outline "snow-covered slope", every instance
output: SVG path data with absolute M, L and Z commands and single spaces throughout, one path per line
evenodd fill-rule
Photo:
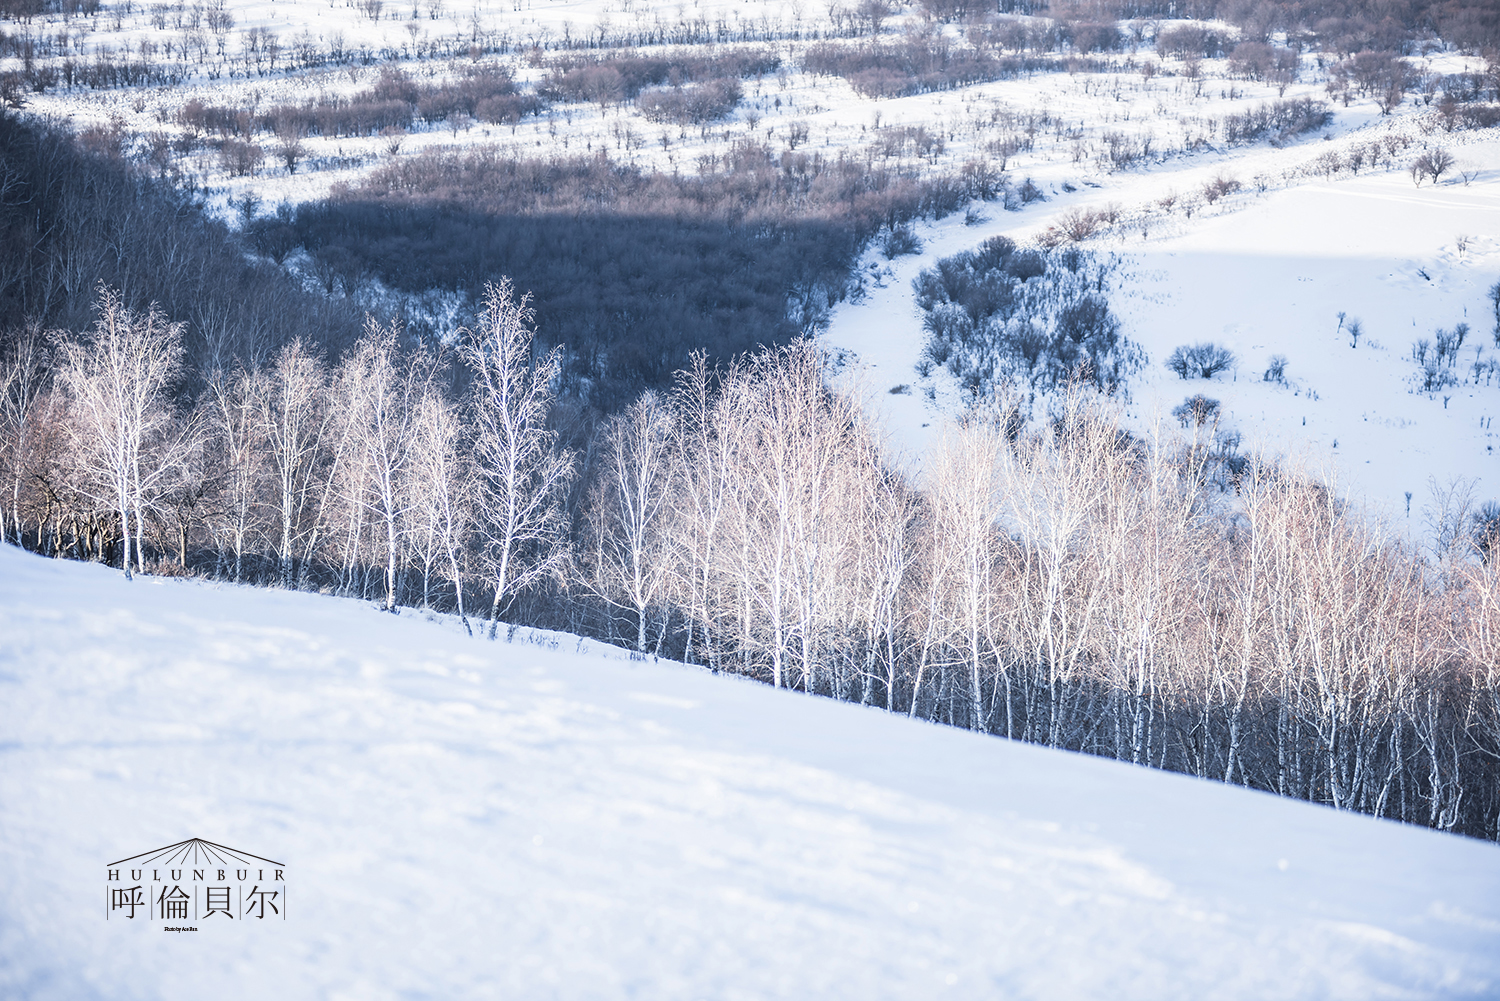
M 1500 848 L 1240 790 L 951 730 L 673 665 L 641 663 L 571 636 L 519 634 L 493 643 L 417 615 L 385 616 L 358 601 L 121 576 L 100 566 L 55 562 L 0 548 L 0 995 L 9 998 L 462 998 L 1336 998 L 1500 996 Z M 162 934 L 160 921 L 105 919 L 105 865 L 122 857 L 195 836 L 286 863 L 286 921 L 196 921 L 196 934 Z
M 1148 218 L 1145 237 L 1135 226 L 1082 246 L 1123 256 L 1111 298 L 1128 336 L 1146 348 L 1151 365 L 1131 380 L 1129 413 L 1143 429 L 1196 392 L 1222 401 L 1226 427 L 1241 433 L 1244 448 L 1260 446 L 1308 460 L 1385 518 L 1406 523 L 1405 492 L 1414 495 L 1409 524 L 1419 533 L 1430 480 L 1474 479 L 1476 499 L 1500 498 L 1500 457 L 1492 421 L 1500 410 L 1500 349 L 1488 289 L 1500 280 L 1500 169 L 1500 141 L 1485 139 L 1461 147 L 1458 160 L 1476 172 L 1467 184 L 1457 177 L 1417 188 L 1403 171 L 1327 180 L 1305 178 L 1263 194 L 1247 191 L 1212 211 Z M 1103 188 L 1032 205 L 1019 215 L 995 210 L 988 221 L 967 228 L 957 217 L 918 229 L 926 243 L 923 254 L 887 263 L 871 254 L 882 275 L 863 301 L 837 310 L 827 340 L 861 362 L 898 445 L 909 455 L 920 456 L 948 416 L 963 407 L 962 394 L 940 368 L 925 381 L 914 370 L 926 339 L 910 283 L 922 268 L 1001 233 L 1022 241 L 1078 205 L 1118 204 L 1137 211 L 1167 191 L 1184 192 L 1216 171 L 1246 175 L 1257 166 L 1276 171 L 1311 159 L 1321 142 L 1287 150 L 1262 150 L 1160 171 L 1124 172 L 1105 179 Z M 1457 385 L 1424 393 L 1412 346 L 1462 323 L 1471 328 L 1450 373 Z M 1175 347 L 1208 341 L 1231 348 L 1240 362 L 1213 380 L 1181 380 L 1162 365 Z M 1262 379 L 1273 354 L 1286 358 L 1284 385 Z M 1357 319 L 1364 331 L 1356 346 L 1347 327 Z M 880 396 L 902 383 L 912 386 L 908 394 Z

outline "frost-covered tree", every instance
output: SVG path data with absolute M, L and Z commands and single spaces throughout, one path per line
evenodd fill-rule
M 466 447 L 466 432 L 459 409 L 431 387 L 422 396 L 417 407 L 411 457 L 405 480 L 409 534 L 413 537 L 415 549 L 424 562 L 423 603 L 428 604 L 431 565 L 437 558 L 445 561 L 453 583 L 456 610 L 466 630 L 471 632 L 465 609 L 463 587 L 465 557 L 474 518 L 474 474 Z
M 430 361 L 419 354 L 402 354 L 398 348 L 398 326 L 383 326 L 370 319 L 365 336 L 345 364 L 347 377 L 360 388 L 352 397 L 363 404 L 351 414 L 357 440 L 364 453 L 365 490 L 354 499 L 378 518 L 382 534 L 380 541 L 385 565 L 385 609 L 394 612 L 397 603 L 398 569 L 402 559 L 407 499 L 401 487 L 411 460 L 416 434 L 417 406 L 431 370 Z
M 6 525 L 3 513 L 4 505 L 0 502 L 0 540 L 12 537 L 17 545 L 22 545 L 21 488 L 29 463 L 27 457 L 36 434 L 37 401 L 49 378 L 50 368 L 49 334 L 35 324 L 27 324 L 20 329 L 6 333 L 0 340 L 0 460 L 6 469 L 10 496 L 10 523 Z
M 994 577 L 1001 541 L 996 528 L 1003 509 L 1001 457 L 1007 449 L 1001 427 L 991 421 L 972 419 L 949 429 L 931 457 L 927 486 L 931 515 L 930 586 L 937 588 L 941 636 L 963 673 L 969 704 L 969 724 L 975 729 L 987 729 L 985 687 L 997 595 Z M 1012 723 L 1011 705 L 1006 698 L 1006 734 L 1010 736 Z
M 306 528 L 307 511 L 315 499 L 320 460 L 331 411 L 325 404 L 327 375 L 319 357 L 299 341 L 284 347 L 264 375 L 258 397 L 260 408 L 259 417 L 274 475 L 275 546 L 281 585 L 292 587 L 294 558 Z
M 246 552 L 253 533 L 257 533 L 263 474 L 266 463 L 266 428 L 261 418 L 261 405 L 265 395 L 265 380 L 257 373 L 240 369 L 228 374 L 217 372 L 210 378 L 208 391 L 199 405 L 207 414 L 204 422 L 214 455 L 215 475 L 219 485 L 219 510 L 215 528 L 221 561 L 228 560 L 227 550 L 232 552 L 232 580 L 242 580 Z

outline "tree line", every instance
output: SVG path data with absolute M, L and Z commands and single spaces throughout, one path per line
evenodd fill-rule
M 555 398 L 561 352 L 538 345 L 529 301 L 506 282 L 487 287 L 479 316 L 449 349 L 434 350 L 375 320 L 338 360 L 296 340 L 261 362 L 211 370 L 191 399 L 181 394 L 183 326 L 158 310 L 131 310 L 115 290 L 101 288 L 91 329 L 11 332 L 5 339 L 0 450 L 5 466 L 4 538 L 50 556 L 100 560 L 137 572 L 188 574 L 366 598 L 393 612 L 413 606 L 451 612 L 490 637 L 516 623 L 562 628 L 770 683 L 974 730 L 1186 773 L 1479 837 L 1500 839 L 1500 576 L 1492 524 L 1449 491 L 1432 512 L 1440 551 L 1433 556 L 1366 516 L 1329 485 L 1272 456 L 1252 453 L 1225 470 L 1208 421 L 1145 436 L 1126 431 L 1109 399 L 1077 384 L 1031 409 L 1003 389 L 945 429 L 916 476 L 895 467 L 857 394 L 830 388 L 820 350 L 804 339 L 713 366 L 699 353 L 663 391 L 646 390 L 607 420 L 569 431 L 570 409 Z

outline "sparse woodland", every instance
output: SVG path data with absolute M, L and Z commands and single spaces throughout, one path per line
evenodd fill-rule
M 1006 166 L 1044 141 L 1115 171 L 1160 154 L 1149 131 L 1091 133 L 1044 110 L 970 106 L 966 125 L 874 127 L 861 148 L 820 147 L 798 121 L 734 136 L 667 171 L 635 160 L 645 142 L 622 109 L 661 128 L 662 155 L 721 126 L 795 41 L 801 72 L 841 80 L 867 98 L 922 94 L 1045 72 L 1155 74 L 1170 61 L 1184 88 L 1203 90 L 1202 58 L 1279 94 L 1256 107 L 1187 123 L 1179 149 L 1294 139 L 1327 123 L 1326 103 L 1284 94 L 1314 50 L 1331 100 L 1426 98 L 1434 131 L 1486 128 L 1500 121 L 1500 60 L 1481 73 L 1418 80 L 1401 59 L 1429 44 L 1493 51 L 1500 29 L 1490 3 L 1223 4 L 1214 2 L 1057 5 L 923 0 L 920 23 L 896 38 L 881 34 L 885 4 L 830 5 L 826 24 L 623 23 L 611 37 L 521 38 L 474 29 L 395 52 L 281 43 L 258 28 L 231 47 L 233 20 L 211 3 L 173 54 L 84 58 L 31 19 L 98 16 L 99 5 L 0 0 L 0 57 L 25 61 L 0 76 L 0 104 L 38 93 L 361 67 L 392 60 L 470 62 L 439 79 L 383 66 L 357 92 L 294 103 L 189 103 L 154 137 L 94 127 L 76 144 L 60 126 L 0 114 L 0 536 L 34 552 L 153 573 L 316 591 L 457 616 L 471 633 L 494 640 L 518 624 L 572 631 L 769 683 L 982 732 L 1164 768 L 1495 841 L 1500 834 L 1500 514 L 1451 490 L 1433 500 L 1434 552 L 1382 527 L 1326 482 L 1284 458 L 1228 448 L 1206 396 L 1184 405 L 1182 424 L 1145 437 L 1124 430 L 1111 398 L 1145 362 L 1104 303 L 1110 266 L 1074 246 L 1109 227 L 1145 224 L 1115 209 L 1076 211 L 1029 249 L 998 241 L 941 262 L 918 280 L 931 364 L 948 366 L 974 398 L 913 479 L 894 464 L 858 399 L 830 388 L 814 334 L 839 298 L 857 291 L 854 263 L 874 239 L 901 253 L 909 222 L 988 202 L 1015 208 L 1043 195 Z M 309 143 L 381 137 L 391 159 L 326 198 L 262 216 L 247 201 L 239 234 L 203 214 L 190 157 L 237 177 L 317 168 Z M 614 111 L 613 142 L 543 157 L 491 144 L 396 155 L 407 132 L 535 125 L 555 108 Z M 376 281 L 399 293 L 439 289 L 468 297 L 454 333 L 421 316 L 366 316 L 361 292 Z M 1313 163 L 1326 175 L 1392 166 L 1411 140 L 1391 134 Z M 1227 175 L 1158 209 L 1213 203 L 1242 187 Z M 1413 358 L 1433 380 L 1455 365 L 1442 346 Z M 533 82 L 481 60 L 524 52 Z M 1179 374 L 1202 373 L 1201 346 L 1183 349 Z M 1425 151 L 1416 182 L 1450 169 Z M 625 46 L 686 46 L 661 57 Z M 964 129 L 965 160 L 944 160 Z

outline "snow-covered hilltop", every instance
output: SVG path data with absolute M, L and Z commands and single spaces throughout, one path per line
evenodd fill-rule
M 1500 991 L 1500 852 L 1494 846 L 1140 768 L 988 738 L 664 663 L 647 663 L 569 636 L 518 631 L 509 642 L 469 639 L 450 622 L 380 614 L 366 602 L 142 577 L 133 583 L 102 567 L 42 559 L 0 547 L 0 803 L 0 993 L 15 998 L 323 997 L 1166 998 L 1483 998 Z M 106 863 L 193 836 L 287 863 L 286 920 L 195 920 L 196 933 L 162 934 L 162 920 L 106 918 Z

